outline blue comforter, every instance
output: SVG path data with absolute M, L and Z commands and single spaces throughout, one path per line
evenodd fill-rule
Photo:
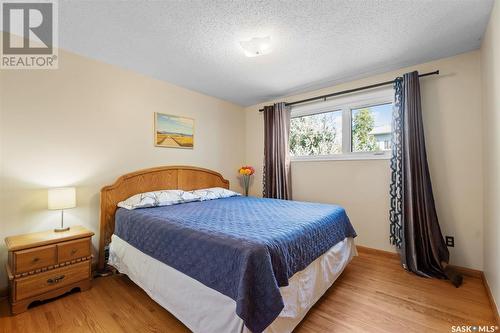
M 334 205 L 245 197 L 233 197 L 222 199 L 161 207 L 131 210 L 119 208 L 116 214 L 115 234 L 136 248 L 236 301 L 236 312 L 252 332 L 259 333 L 272 323 L 284 307 L 279 287 L 288 286 L 288 279 L 346 237 L 356 237 L 355 232 L 343 208 Z

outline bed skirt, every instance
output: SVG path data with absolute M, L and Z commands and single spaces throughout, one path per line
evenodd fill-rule
M 140 251 L 113 234 L 110 249 L 109 264 L 116 268 L 119 272 L 125 274 L 154 300 L 176 317 L 195 333 L 251 333 L 244 325 L 242 319 L 235 314 L 236 304 L 234 300 Z M 353 238 L 348 237 L 334 246 L 324 254 L 315 260 L 303 270 L 296 273 L 290 278 L 288 286 L 280 288 L 285 306 L 277 319 L 266 329 L 264 333 L 285 333 L 292 332 L 311 308 L 336 280 L 350 261 L 357 253 Z

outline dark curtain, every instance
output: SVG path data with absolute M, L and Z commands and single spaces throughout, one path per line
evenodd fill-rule
M 291 182 L 290 169 L 289 146 L 290 115 L 290 111 L 285 105 L 285 103 L 277 103 L 272 106 L 268 106 L 264 107 L 264 159 L 263 182 L 263 196 L 268 198 L 287 199 L 291 199 Z
M 426 153 L 422 115 L 420 89 L 418 72 L 406 73 L 402 78 L 395 79 L 395 103 L 393 117 L 392 155 L 391 162 L 392 175 L 390 191 L 391 197 L 390 222 L 390 240 L 400 251 L 401 262 L 404 268 L 421 276 L 443 278 L 449 277 L 446 266 L 449 260 L 449 253 L 441 232 L 435 206 Z

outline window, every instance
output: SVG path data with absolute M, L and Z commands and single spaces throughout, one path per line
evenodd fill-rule
M 290 152 L 293 160 L 336 159 L 357 159 L 386 158 L 390 157 L 392 128 L 392 89 L 385 89 L 380 91 L 353 95 L 323 102 L 306 105 L 300 105 L 292 108 L 292 117 L 290 125 Z
M 388 104 L 374 105 L 352 110 L 351 139 L 352 152 L 373 152 L 390 150 L 390 143 L 392 130 L 391 126 L 392 116 L 392 103 L 386 103 Z

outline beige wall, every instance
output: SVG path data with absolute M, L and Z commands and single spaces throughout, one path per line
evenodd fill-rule
M 440 69 L 441 75 L 422 79 L 421 84 L 424 122 L 429 162 L 440 223 L 444 234 L 455 236 L 456 248 L 450 248 L 452 263 L 478 269 L 483 269 L 483 213 L 482 200 L 483 196 L 482 161 L 482 128 L 480 62 L 480 53 L 476 51 L 444 59 L 300 95 L 283 98 L 282 100 L 291 101 L 393 79 L 400 74 L 413 70 L 424 72 Z M 388 222 L 390 169 L 388 160 L 358 160 L 354 161 L 320 161 L 292 162 L 292 185 L 295 199 L 340 204 L 345 207 L 358 233 L 358 244 L 385 250 L 393 250 L 388 241 Z M 262 115 L 257 111 L 263 104 L 246 108 L 247 139 L 246 162 L 256 166 L 258 171 L 251 189 L 252 194 L 261 194 L 263 131 Z
M 65 215 L 68 225 L 83 224 L 98 234 L 99 191 L 102 186 L 111 183 L 121 174 L 143 168 L 162 165 L 184 164 L 206 167 L 220 172 L 231 181 L 231 187 L 239 189 L 236 179 L 236 170 L 244 160 L 244 114 L 241 107 L 169 84 L 139 75 L 126 70 L 61 51 L 58 70 L 2 71 L 0 75 L 1 114 L 0 119 L 0 185 L 0 267 L 3 267 L 6 256 L 3 238 L 8 235 L 54 228 L 59 222 L 59 213 L 47 210 L 47 187 L 73 185 L 77 187 L 77 208 L 67 211 Z M 195 118 L 195 150 L 159 148 L 153 147 L 153 112 L 173 113 Z M 0 269 L 0 288 L 6 285 L 4 270 Z M 94 241 L 95 247 L 99 238 L 96 234 Z
M 488 28 L 484 38 L 481 50 L 482 58 L 484 125 L 484 206 L 485 217 L 484 230 L 484 270 L 488 283 L 495 298 L 498 307 L 500 303 L 500 213 L 499 209 L 500 197 L 500 4 L 497 0 L 493 10 Z

